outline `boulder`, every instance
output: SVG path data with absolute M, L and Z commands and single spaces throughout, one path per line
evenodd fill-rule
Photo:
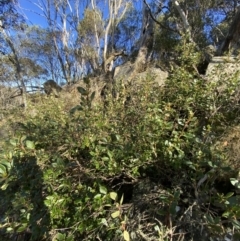
M 238 77 L 240 73 L 240 64 L 238 58 L 234 57 L 222 56 L 216 56 L 215 58 L 214 56 L 208 66 L 206 73 L 206 77 L 211 81 L 222 81 L 224 84 L 224 81 L 234 77 Z
M 50 79 L 51 80 L 46 81 L 43 85 L 44 89 L 44 91 L 47 95 L 51 95 L 52 93 L 55 97 L 59 97 L 59 93 L 60 91 L 61 93 L 62 89 L 55 81 Z
M 136 81 L 138 83 L 142 83 L 140 82 L 148 77 L 146 76 L 149 76 L 153 78 L 155 83 L 159 86 L 163 86 L 165 82 L 169 75 L 167 71 L 164 71 L 160 68 L 154 67 L 150 67 L 146 69 L 146 71 L 138 73 L 135 73 L 134 68 L 134 64 L 128 61 L 122 65 L 116 67 L 115 70 L 113 78 L 115 83 L 118 83 L 119 80 L 123 80 L 124 84 L 125 83 L 132 81 Z
M 168 72 L 164 71 L 159 68 L 151 67 L 145 71 L 140 73 L 135 73 L 134 66 L 131 62 L 127 62 L 124 64 L 116 67 L 112 77 L 112 72 L 95 77 L 87 77 L 87 82 L 82 79 L 71 85 L 63 86 L 63 95 L 62 93 L 63 98 L 68 99 L 72 105 L 78 104 L 80 100 L 80 92 L 78 91 L 78 87 L 84 88 L 88 92 L 88 96 L 91 96 L 92 93 L 95 92 L 95 96 L 93 104 L 98 102 L 100 100 L 105 98 L 107 93 L 112 93 L 113 97 L 118 99 L 118 88 L 120 84 L 128 85 L 129 81 L 134 84 L 131 86 L 135 86 L 140 89 L 142 84 L 147 82 L 145 81 L 148 77 L 152 78 L 154 83 L 158 86 L 163 86 L 168 76 Z M 89 81 L 89 85 L 85 84 Z
M 226 87 L 229 83 L 229 81 L 238 79 L 240 78 L 240 64 L 237 57 L 219 56 L 215 56 L 217 57 L 213 57 L 212 61 L 209 64 L 206 73 L 206 78 L 208 82 L 217 84 L 217 86 L 216 90 L 219 94 L 226 90 Z M 235 101 L 239 100 L 239 85 L 235 90 L 232 97 Z

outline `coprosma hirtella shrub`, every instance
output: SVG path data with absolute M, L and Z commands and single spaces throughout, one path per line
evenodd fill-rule
M 2 154 L 0 163 L 1 187 L 1 235 L 6 238 L 15 235 L 30 236 L 32 240 L 115 240 L 139 238 L 136 222 L 137 218 L 123 211 L 122 206 L 126 201 L 134 206 L 135 193 L 134 189 L 142 179 L 147 179 L 154 183 L 156 190 L 163 190 L 157 201 L 160 223 L 151 218 L 152 225 L 162 225 L 159 229 L 166 231 L 165 241 L 168 237 L 168 230 L 177 225 L 172 231 L 177 239 L 179 229 L 185 230 L 190 238 L 202 229 L 212 236 L 224 234 L 228 228 L 234 228 L 236 234 L 239 227 L 239 211 L 236 192 L 220 193 L 215 185 L 219 176 L 223 176 L 231 171 L 231 166 L 226 169 L 227 157 L 213 145 L 233 118 L 229 119 L 229 91 L 223 92 L 221 96 L 216 94 L 217 82 L 213 83 L 195 74 L 191 63 L 196 63 L 198 55 L 192 45 L 184 44 L 181 51 L 182 55 L 178 62 L 179 66 L 171 74 L 163 87 L 156 86 L 150 73 L 141 83 L 126 85 L 121 83 L 116 87 L 119 93 L 117 99 L 109 95 L 93 104 L 95 94 L 89 92 L 90 86 L 79 88 L 79 105 L 68 112 L 64 111 L 64 101 L 51 98 L 39 104 L 36 115 L 26 117 L 18 131 L 12 136 L 7 149 Z M 155 230 L 148 233 L 156 240 L 160 238 L 160 233 Z M 187 222 L 186 213 L 191 209 L 195 213 Z M 127 180 L 129 186 L 128 190 L 120 189 Z M 237 79 L 231 79 L 226 89 L 235 83 Z M 141 211 L 147 212 L 150 206 L 146 204 L 146 210 Z M 169 217 L 171 217 L 171 226 L 169 226 Z

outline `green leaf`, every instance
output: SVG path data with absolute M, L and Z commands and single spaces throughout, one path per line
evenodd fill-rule
M 77 111 L 82 111 L 83 109 L 83 107 L 79 105 L 78 105 L 74 107 L 70 110 L 70 114 L 73 114 Z
M 13 155 L 14 154 L 10 151 L 9 150 L 8 157 L 8 158 L 12 159 Z
M 27 140 L 26 143 L 27 148 L 31 149 L 35 149 L 35 145 L 33 141 L 31 141 Z
M 101 185 L 100 184 L 99 190 L 100 188 L 100 193 L 103 194 L 107 194 L 107 190 L 106 187 L 105 187 Z
M 120 216 L 120 211 L 119 210 L 111 214 L 112 219 L 113 218 L 116 218 Z
M 102 218 L 101 222 L 104 226 L 108 227 L 109 226 L 106 219 L 104 218 Z
M 123 235 L 125 241 L 130 241 L 130 237 L 128 231 L 124 230 Z
M 226 194 L 225 197 L 226 198 L 228 199 L 229 198 L 233 196 L 234 194 L 234 192 L 230 192 Z
M 0 165 L 0 175 L 6 175 L 7 171 L 5 166 L 1 164 Z
M 1 190 L 4 190 L 2 191 L 6 190 L 9 184 L 7 183 L 6 183 L 1 186 Z
M 122 205 L 124 198 L 124 193 L 121 197 L 120 204 L 121 205 Z
M 112 141 L 119 141 L 120 139 L 120 135 L 115 134 L 111 134 L 111 137 Z
M 92 93 L 90 97 L 91 102 L 94 100 L 96 92 L 95 91 L 93 92 Z
M 238 184 L 239 181 L 238 180 L 234 178 L 230 178 L 230 181 L 233 186 L 236 186 L 234 185 Z
M 21 143 L 26 140 L 27 136 L 25 135 L 21 137 L 20 141 Z
M 232 223 L 235 229 L 240 230 L 240 222 L 236 220 L 232 220 Z
M 115 192 L 110 192 L 110 198 L 115 201 L 117 200 L 117 193 Z
M 102 161 L 109 161 L 109 157 L 102 157 Z
M 13 231 L 13 228 L 12 227 L 8 227 L 7 230 L 8 234 L 9 233 Z
M 18 231 L 19 233 L 25 231 L 27 227 L 27 223 L 25 223 L 17 229 L 17 233 Z
M 79 93 L 83 95 L 87 95 L 89 93 L 82 87 L 78 86 L 77 89 Z
M 65 241 L 65 234 L 57 233 L 54 238 L 53 240 L 56 241 Z
M 90 79 L 86 77 L 83 78 L 84 83 L 88 85 L 90 83 Z
M 232 214 L 228 211 L 227 211 L 223 213 L 222 216 L 223 217 L 227 218 Z
M 99 199 L 103 196 L 100 194 L 96 194 L 94 197 L 94 199 Z
M 10 143 L 11 145 L 16 146 L 17 145 L 17 141 L 12 139 L 11 138 Z

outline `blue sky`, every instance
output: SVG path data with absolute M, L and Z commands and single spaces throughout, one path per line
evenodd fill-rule
M 41 12 L 38 7 L 34 4 L 32 3 L 35 1 L 31 0 L 19 0 L 19 8 L 21 13 L 23 13 L 23 14 L 26 19 L 27 23 L 31 24 L 32 25 L 39 25 L 43 27 L 46 26 L 46 21 L 44 17 L 40 16 Z
M 36 0 L 18 0 L 19 9 L 20 13 L 22 13 L 26 19 L 27 23 L 31 24 L 32 25 L 39 25 L 42 27 L 46 27 L 47 25 L 47 23 L 44 17 L 41 16 L 41 10 L 33 3 L 35 2 L 39 2 Z M 98 7 L 100 7 L 103 12 L 105 18 L 106 17 L 107 19 L 108 15 L 108 6 L 105 1 L 102 0 L 102 3 L 101 1 L 97 1 L 98 3 Z M 83 12 L 86 7 L 86 4 L 83 4 L 83 2 L 79 1 L 80 5 L 80 9 L 79 7 L 80 13 L 83 17 Z M 139 5 L 140 2 L 138 1 L 133 1 L 135 7 L 139 7 L 141 4 Z

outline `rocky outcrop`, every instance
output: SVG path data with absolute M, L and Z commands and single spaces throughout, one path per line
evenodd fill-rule
M 134 66 L 131 62 L 127 62 L 124 64 L 116 67 L 113 76 L 109 76 L 111 73 L 101 75 L 101 76 L 85 78 L 88 80 L 81 80 L 74 84 L 70 86 L 64 86 L 62 95 L 66 96 L 67 95 L 71 95 L 72 99 L 76 99 L 75 96 L 79 96 L 80 92 L 78 91 L 78 87 L 84 88 L 90 96 L 95 91 L 95 101 L 97 101 L 101 98 L 104 97 L 106 89 L 111 91 L 113 94 L 118 88 L 117 86 L 122 83 L 126 85 L 131 82 L 135 87 L 135 85 L 139 87 L 149 77 L 150 77 L 157 86 L 163 86 L 168 76 L 168 72 L 164 71 L 159 68 L 153 67 L 149 67 L 146 71 L 139 73 L 135 73 Z M 115 93 L 114 98 L 118 95 Z
M 168 76 L 168 72 L 161 69 L 160 68 L 152 67 L 147 68 L 145 71 L 137 73 L 134 72 L 134 64 L 133 64 L 129 61 L 124 64 L 116 67 L 115 70 L 113 78 L 116 83 L 120 80 L 126 83 L 133 81 L 133 82 L 140 83 L 145 79 L 149 76 L 154 79 L 154 82 L 159 86 L 165 85 L 164 84 Z
M 240 77 L 240 64 L 239 59 L 235 57 L 221 56 L 215 56 L 217 57 L 213 57 L 212 61 L 209 64 L 206 73 L 206 79 L 210 82 L 218 82 L 217 92 L 221 92 L 226 89 L 226 87 L 229 81 Z
M 233 77 L 239 74 L 240 67 L 240 63 L 238 58 L 234 57 L 222 56 L 216 56 L 215 58 L 214 56 L 208 66 L 207 70 L 206 75 L 207 76 L 212 78 L 212 80 L 220 80 L 223 78 L 229 77 L 227 78 Z
M 44 91 L 47 95 L 51 95 L 52 93 L 55 97 L 59 97 L 59 92 L 63 91 L 62 90 L 62 89 L 55 81 L 50 79 L 51 80 L 46 81 L 43 85 L 44 87 Z

